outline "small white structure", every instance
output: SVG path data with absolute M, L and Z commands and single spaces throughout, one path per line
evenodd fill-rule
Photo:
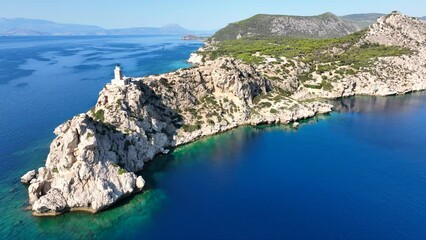
M 114 70 L 114 79 L 112 79 L 111 83 L 114 85 L 123 86 L 129 83 L 130 79 L 131 78 L 123 77 L 123 76 L 121 68 L 119 64 L 117 64 Z

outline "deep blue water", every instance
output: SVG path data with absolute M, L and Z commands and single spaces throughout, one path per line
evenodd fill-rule
M 122 62 L 128 75 L 143 75 L 168 71 L 186 65 L 184 61 L 200 44 L 195 42 L 184 42 L 172 37 L 147 37 L 77 38 L 34 38 L 0 39 L 0 59 L 14 63 L 1 64 L 0 105 L 0 232 L 2 237 L 27 239 L 50 238 L 73 239 L 77 238 L 184 239 L 209 239 L 226 238 L 255 239 L 287 238 L 296 239 L 367 239 L 426 239 L 426 93 L 419 93 L 387 98 L 357 97 L 334 102 L 337 112 L 305 121 L 297 131 L 283 126 L 243 127 L 178 148 L 169 155 L 157 158 L 143 171 L 148 185 L 145 192 L 124 201 L 114 208 L 98 214 L 72 213 L 53 218 L 35 218 L 21 208 L 26 205 L 26 188 L 19 183 L 20 175 L 29 169 L 43 165 L 54 127 L 74 115 L 87 110 L 95 103 L 98 93 L 112 76 L 112 67 L 115 62 Z M 8 79 L 3 74 L 7 69 L 15 69 Z

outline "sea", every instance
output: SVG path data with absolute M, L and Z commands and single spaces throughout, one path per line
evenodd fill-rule
M 180 40 L 179 36 L 82 36 L 42 37 L 0 37 L 0 239 L 426 239 L 426 94 L 422 92 L 390 97 L 356 97 L 330 101 L 334 106 L 335 112 L 302 121 L 298 130 L 282 125 L 242 127 L 177 148 L 167 155 L 158 157 L 148 164 L 142 173 L 147 183 L 145 191 L 120 202 L 111 209 L 95 214 L 73 212 L 55 217 L 33 217 L 27 207 L 27 186 L 20 183 L 20 177 L 29 170 L 43 166 L 54 136 L 54 128 L 77 114 L 87 111 L 95 104 L 100 91 L 113 77 L 113 66 L 120 62 L 126 76 L 142 76 L 162 73 L 190 66 L 186 61 L 190 54 L 201 46 L 201 42 Z

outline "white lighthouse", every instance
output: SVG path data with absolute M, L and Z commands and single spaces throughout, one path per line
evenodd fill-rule
M 121 68 L 119 64 L 117 64 L 114 70 L 114 74 L 115 78 L 113 79 L 117 80 L 121 80 L 123 79 L 122 72 Z
M 114 70 L 114 79 L 112 79 L 111 83 L 114 85 L 123 86 L 129 83 L 129 78 L 123 77 L 122 70 L 120 66 L 120 64 L 117 64 Z

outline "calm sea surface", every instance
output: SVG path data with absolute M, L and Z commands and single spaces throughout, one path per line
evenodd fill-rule
M 19 182 L 20 176 L 29 170 L 44 165 L 54 128 L 76 114 L 87 111 L 95 104 L 99 91 L 112 77 L 113 64 L 120 62 L 124 67 L 124 73 L 129 76 L 140 76 L 165 72 L 188 66 L 185 61 L 191 52 L 201 46 L 199 42 L 182 41 L 177 37 L 145 37 L 0 37 L 0 237 L 6 239 L 85 239 L 89 238 L 108 239 L 112 238 L 149 239 L 205 239 L 228 238 L 253 239 L 290 238 L 304 239 L 381 238 L 426 239 L 426 93 L 384 98 L 363 97 L 351 98 L 333 102 L 337 111 L 330 115 L 317 117 L 304 122 L 297 131 L 281 126 L 243 127 L 178 148 L 169 155 L 160 157 L 146 167 L 143 174 L 147 181 L 146 191 L 122 202 L 113 209 L 94 215 L 83 213 L 72 213 L 53 218 L 37 218 L 22 209 L 27 205 L 26 187 Z

